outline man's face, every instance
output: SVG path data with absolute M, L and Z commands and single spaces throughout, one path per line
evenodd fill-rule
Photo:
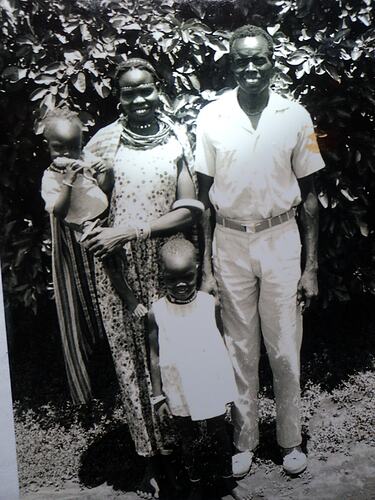
M 259 94 L 269 86 L 274 66 L 269 48 L 265 39 L 261 36 L 247 36 L 249 37 L 240 38 L 234 41 L 231 52 L 232 60 L 232 68 L 239 87 L 247 94 Z

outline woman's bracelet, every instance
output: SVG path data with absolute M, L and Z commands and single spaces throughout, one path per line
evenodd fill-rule
M 175 201 L 172 206 L 172 210 L 177 210 L 175 209 L 182 208 L 195 209 L 203 213 L 205 209 L 204 204 L 200 201 L 195 199 L 185 198 L 184 199 L 180 199 Z
M 134 229 L 136 234 L 136 239 L 139 240 L 144 240 L 148 239 L 151 235 L 151 225 L 147 222 L 139 222 L 134 225 Z
M 74 185 L 70 183 L 65 180 L 63 180 L 62 183 L 63 184 L 67 186 L 72 188 L 73 186 Z

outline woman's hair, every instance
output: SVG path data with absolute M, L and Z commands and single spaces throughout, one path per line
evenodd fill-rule
M 183 256 L 181 255 L 191 256 L 195 261 L 196 257 L 196 250 L 193 244 L 189 241 L 185 239 L 181 238 L 174 238 L 167 241 L 161 248 L 160 253 L 162 260 L 169 256 Z
M 70 123 L 76 126 L 82 134 L 83 124 L 79 118 L 77 113 L 73 111 L 66 107 L 62 107 L 60 108 L 56 108 L 48 112 L 46 116 L 42 121 L 44 126 L 43 135 L 48 139 L 52 130 L 56 125 L 57 122 L 65 121 Z
M 131 58 L 121 63 L 116 67 L 115 74 L 115 82 L 117 83 L 122 75 L 130 70 L 135 69 L 143 70 L 149 72 L 153 76 L 155 80 L 158 80 L 159 78 L 155 69 L 147 60 L 140 58 Z
M 230 52 L 232 51 L 233 45 L 236 40 L 241 39 L 247 37 L 256 37 L 258 36 L 264 39 L 267 44 L 270 55 L 273 56 L 274 48 L 274 43 L 272 37 L 263 29 L 257 26 L 251 25 L 243 25 L 235 30 L 232 34 L 229 41 Z

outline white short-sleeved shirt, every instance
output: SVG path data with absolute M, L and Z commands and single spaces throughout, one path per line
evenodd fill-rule
M 196 171 L 214 178 L 213 184 L 210 190 L 210 199 L 217 212 L 226 217 L 238 220 L 252 222 L 275 216 L 287 211 L 301 202 L 301 195 L 297 179 L 310 175 L 324 167 L 324 163 L 320 154 L 311 118 L 305 108 L 298 103 L 284 98 L 271 91 L 268 104 L 263 111 L 256 130 L 252 126 L 251 121 L 239 105 L 237 97 L 237 88 L 225 93 L 217 100 L 204 107 L 199 114 L 197 124 L 197 138 L 195 167 Z

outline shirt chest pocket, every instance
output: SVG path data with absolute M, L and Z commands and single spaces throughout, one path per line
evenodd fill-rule
M 296 147 L 298 137 L 292 127 L 278 127 L 274 126 L 270 129 L 270 133 L 268 137 L 264 136 L 260 138 L 258 146 L 258 154 L 262 157 L 264 164 L 270 168 L 277 168 L 277 171 L 284 170 L 289 172 L 292 164 L 293 153 Z

